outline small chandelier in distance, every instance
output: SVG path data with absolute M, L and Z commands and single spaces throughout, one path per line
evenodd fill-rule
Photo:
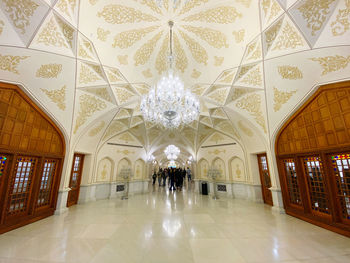
M 146 121 L 151 122 L 169 129 L 177 128 L 180 126 L 189 124 L 198 118 L 200 109 L 200 104 L 198 99 L 190 91 L 185 89 L 183 83 L 179 77 L 175 75 L 172 69 L 173 54 L 172 53 L 172 28 L 174 24 L 173 21 L 169 21 L 170 33 L 170 54 L 169 58 L 170 64 L 170 69 L 166 75 L 162 77 L 155 87 L 150 90 L 149 94 L 148 94 L 142 98 L 140 108 L 144 118 Z
M 166 155 L 168 160 L 173 161 L 177 159 L 179 154 L 180 154 L 180 149 L 174 145 L 169 145 L 164 151 L 165 155 Z

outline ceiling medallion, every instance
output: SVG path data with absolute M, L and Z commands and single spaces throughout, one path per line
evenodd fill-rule
M 173 20 L 168 22 L 170 29 L 170 53 L 169 60 L 170 68 L 167 74 L 161 78 L 159 82 L 150 91 L 147 95 L 142 98 L 140 108 L 145 120 L 151 122 L 169 129 L 177 128 L 183 125 L 189 124 L 198 118 L 200 109 L 200 104 L 198 98 L 189 91 L 184 88 L 184 85 L 180 78 L 175 74 L 172 68 L 173 55 L 172 50 L 172 28 L 174 24 Z
M 169 145 L 169 147 L 168 145 L 164 151 L 165 155 L 166 155 L 168 160 L 171 161 L 175 161 L 178 157 L 178 156 L 180 153 L 180 149 L 174 145 Z

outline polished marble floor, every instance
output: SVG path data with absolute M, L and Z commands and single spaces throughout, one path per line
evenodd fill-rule
M 118 262 L 162 263 L 173 262 L 182 263 L 267 262 L 276 262 L 343 263 L 350 262 L 350 239 L 289 216 L 272 212 L 270 207 L 241 200 L 225 199 L 214 200 L 207 196 L 200 196 L 190 191 L 172 192 L 156 187 L 148 194 L 132 196 L 127 200 L 104 200 L 72 207 L 68 213 L 51 217 L 13 231 L 0 235 L 0 263 L 67 262 L 101 263 Z

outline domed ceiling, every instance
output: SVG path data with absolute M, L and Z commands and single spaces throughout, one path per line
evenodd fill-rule
M 199 0 L 181 1 L 175 9 L 171 0 L 165 0 L 161 8 L 152 0 L 0 0 L 0 75 L 3 80 L 22 84 L 33 97 L 49 112 L 64 131 L 72 147 L 83 142 L 93 149 L 107 141 L 117 140 L 128 142 L 132 140 L 145 147 L 147 152 L 161 153 L 160 148 L 169 143 L 175 143 L 190 154 L 194 155 L 203 142 L 210 136 L 226 135 L 243 145 L 249 145 L 255 135 L 268 144 L 287 115 L 320 84 L 349 78 L 350 50 L 350 0 Z M 175 68 L 187 87 L 201 99 L 201 111 L 199 120 L 177 131 L 165 131 L 144 122 L 139 107 L 140 99 L 168 68 L 167 60 L 169 52 L 169 24 L 170 20 L 174 22 L 174 45 Z

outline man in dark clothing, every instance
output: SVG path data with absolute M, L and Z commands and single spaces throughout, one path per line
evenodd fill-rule
M 175 171 L 172 167 L 170 171 L 169 170 L 170 178 L 170 185 L 171 183 L 169 190 L 176 190 L 174 183 L 175 185 Z

